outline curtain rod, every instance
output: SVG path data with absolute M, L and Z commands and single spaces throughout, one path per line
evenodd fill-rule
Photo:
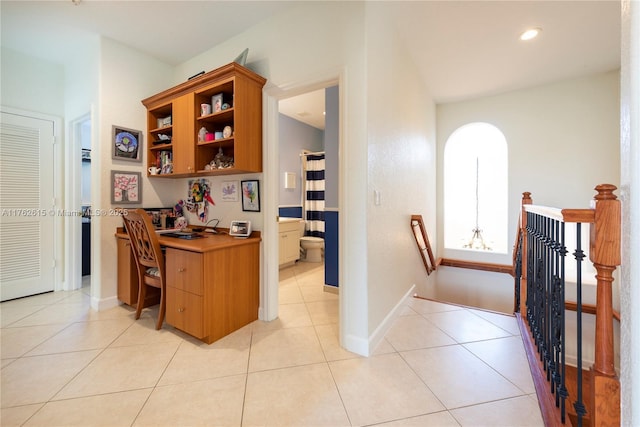
M 324 150 L 319 152 L 305 152 L 300 154 L 301 158 L 303 156 L 316 155 L 325 154 Z

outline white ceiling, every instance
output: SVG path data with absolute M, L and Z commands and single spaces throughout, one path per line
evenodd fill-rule
M 404 3 L 403 7 L 390 7 L 389 14 L 408 47 L 436 102 L 441 103 L 490 95 L 578 76 L 613 70 L 620 67 L 621 1 L 550 1 L 433 1 Z M 518 37 L 524 30 L 532 27 L 543 29 L 539 37 L 529 42 L 521 42 Z
M 280 100 L 279 105 L 279 109 L 280 113 L 319 129 L 324 129 L 325 125 L 325 89 L 321 89 L 294 97 Z
M 489 95 L 584 75 L 617 69 L 620 65 L 620 1 L 460 1 L 385 1 L 376 4 L 388 8 L 389 24 L 395 27 L 414 60 L 432 96 L 438 104 Z M 59 1 L 1 0 L 0 7 L 2 45 L 32 55 L 59 62 L 76 52 L 75 46 L 91 33 L 101 34 L 174 65 L 183 62 L 240 33 L 259 22 L 288 8 L 300 6 L 303 2 L 285 1 L 127 1 L 81 0 L 77 6 L 70 0 Z M 324 104 L 311 95 L 313 101 L 290 106 L 287 114 L 299 120 L 314 119 L 313 126 L 319 127 Z M 517 40 L 519 33 L 532 25 L 544 29 L 539 39 L 526 43 Z M 294 99 L 281 102 L 283 106 L 294 103 Z M 251 49 L 249 45 L 249 63 L 251 59 Z

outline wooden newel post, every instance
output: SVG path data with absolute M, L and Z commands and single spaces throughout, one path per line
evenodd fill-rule
M 613 322 L 612 292 L 613 274 L 616 268 L 621 262 L 621 205 L 613 191 L 617 189 L 614 185 L 603 184 L 594 188 L 598 193 L 595 197 L 595 222 L 591 224 L 590 235 L 590 258 L 596 270 L 597 288 L 596 313 L 595 350 L 595 362 L 591 369 L 592 377 L 592 421 L 594 426 L 620 426 L 620 387 L 614 365 Z
M 526 232 L 527 222 L 527 216 L 525 208 L 525 205 L 529 205 L 533 204 L 530 192 L 522 192 L 521 209 L 519 221 L 520 226 L 520 230 L 522 233 L 521 271 L 520 290 L 520 313 L 525 315 L 522 317 L 526 319 L 526 307 L 527 285 L 527 236 Z

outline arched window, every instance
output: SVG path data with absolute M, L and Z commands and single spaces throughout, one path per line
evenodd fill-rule
M 444 153 L 444 242 L 447 249 L 462 249 L 507 253 L 508 225 L 508 152 L 506 139 L 499 129 L 489 123 L 471 123 L 458 128 L 447 140 Z

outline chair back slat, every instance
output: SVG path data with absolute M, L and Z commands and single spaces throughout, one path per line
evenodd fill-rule
M 146 211 L 142 209 L 137 209 L 133 210 L 125 210 L 122 214 L 126 230 L 129 237 L 133 255 L 136 265 L 138 273 L 138 298 L 135 318 L 139 319 L 145 303 L 146 289 L 148 285 L 160 289 L 160 305 L 156 327 L 157 330 L 161 329 L 164 319 L 166 309 L 165 288 L 166 273 L 164 256 L 156 233 L 150 218 Z M 148 268 L 157 268 L 159 274 L 148 274 Z
M 146 267 L 155 267 L 164 269 L 164 260 L 160 245 L 152 224 L 151 220 L 146 212 L 142 209 L 136 209 L 123 212 L 123 217 L 130 240 L 136 262 Z

